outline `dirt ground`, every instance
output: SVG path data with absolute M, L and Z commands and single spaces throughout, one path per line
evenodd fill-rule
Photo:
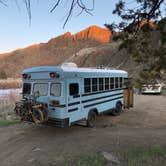
M 30 165 L 33 166 L 40 165 L 38 166 L 64 165 L 66 158 L 84 153 L 89 154 L 94 152 L 105 151 L 114 153 L 118 153 L 118 151 L 127 146 L 138 146 L 161 145 L 166 145 L 166 96 L 146 95 L 135 95 L 135 107 L 129 111 L 125 111 L 119 116 L 115 117 L 108 115 L 99 116 L 97 119 L 97 123 L 95 128 L 89 128 L 77 125 L 72 126 L 71 128 L 63 129 L 54 127 L 44 126 L 37 126 L 29 124 L 23 123 L 7 127 L 0 127 L 0 165 L 5 166 L 19 166 L 23 165 L 26 166 Z

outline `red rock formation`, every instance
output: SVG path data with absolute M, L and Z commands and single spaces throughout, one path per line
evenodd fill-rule
M 77 33 L 74 35 L 73 36 L 74 40 L 83 39 L 83 40 L 88 39 L 93 40 L 104 43 L 108 43 L 110 40 L 111 35 L 112 35 L 110 31 L 106 29 L 96 26 L 90 26 L 90 27 Z
M 150 21 L 149 23 L 147 22 L 148 21 L 144 19 L 144 21 L 143 19 L 140 23 L 140 27 L 142 27 L 142 26 L 148 23 L 149 25 L 151 26 L 149 27 L 154 27 L 155 23 L 154 25 L 154 22 Z
M 50 40 L 46 44 L 46 45 L 53 44 L 56 48 L 55 43 L 64 43 L 64 40 L 67 41 L 71 42 L 71 40 L 75 40 L 73 41 L 80 40 L 92 40 L 96 42 L 104 43 L 108 43 L 112 34 L 109 30 L 96 26 L 91 26 L 73 35 L 69 32 L 67 32 L 57 37 Z M 44 45 L 45 45 L 45 43 L 39 43 L 41 44 L 36 44 L 29 46 L 25 48 L 20 48 L 16 50 L 12 51 L 8 53 L 0 54 L 0 58 L 3 58 L 7 56 L 13 55 L 15 51 L 20 51 L 25 50 L 29 52 L 31 52 L 31 50 L 38 49 Z
M 62 39 L 69 38 L 72 36 L 70 32 L 68 32 L 64 33 L 64 34 L 59 36 L 58 38 Z
M 67 32 L 62 35 L 57 37 L 59 39 L 68 39 L 66 38 L 74 39 L 75 41 L 80 39 L 83 40 L 92 40 L 103 43 L 108 43 L 110 40 L 111 35 L 112 35 L 110 31 L 106 29 L 96 26 L 91 26 L 77 33 L 72 35 L 70 32 Z M 54 40 L 57 38 L 53 39 Z

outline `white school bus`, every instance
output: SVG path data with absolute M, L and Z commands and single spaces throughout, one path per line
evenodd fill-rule
M 75 123 L 81 120 L 86 120 L 88 127 L 93 127 L 95 123 L 95 116 L 105 112 L 109 112 L 113 115 L 119 115 L 123 108 L 124 104 L 124 91 L 126 87 L 125 83 L 128 78 L 128 74 L 126 71 L 118 70 L 107 68 L 79 68 L 75 65 L 71 63 L 68 63 L 61 66 L 43 66 L 30 68 L 23 71 L 23 77 L 22 100 L 16 104 L 15 110 L 18 116 L 23 120 L 29 121 L 37 123 L 43 123 L 43 122 L 55 125 L 55 126 L 64 127 L 70 126 Z

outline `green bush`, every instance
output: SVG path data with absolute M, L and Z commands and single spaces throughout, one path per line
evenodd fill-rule
M 157 28 L 156 28 L 159 32 L 160 30 L 161 35 L 161 39 L 162 43 L 166 43 L 166 18 L 165 18 L 161 20 L 160 20 L 157 25 Z
M 155 65 L 158 66 L 158 69 L 166 69 L 166 48 L 163 47 L 155 51 L 154 56 L 156 58 Z
M 0 79 L 7 79 L 7 75 L 5 71 L 4 70 L 0 70 Z
M 163 19 L 162 19 L 158 22 L 157 27 L 156 29 L 163 32 L 165 31 L 166 33 L 166 18 L 165 18 Z

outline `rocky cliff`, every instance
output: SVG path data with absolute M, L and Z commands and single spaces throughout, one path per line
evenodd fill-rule
M 79 51 L 80 49 L 92 47 L 101 45 L 105 43 L 109 42 L 111 35 L 110 31 L 106 30 L 106 29 L 95 26 L 92 26 L 79 32 L 73 35 L 69 32 L 66 33 L 50 40 L 46 43 L 43 43 L 32 45 L 26 48 L 16 50 L 6 54 L 0 54 L 0 70 L 4 70 L 8 77 L 20 77 L 21 75 L 21 71 L 26 68 L 34 66 L 45 65 L 60 65 L 60 64 L 68 59 Z

